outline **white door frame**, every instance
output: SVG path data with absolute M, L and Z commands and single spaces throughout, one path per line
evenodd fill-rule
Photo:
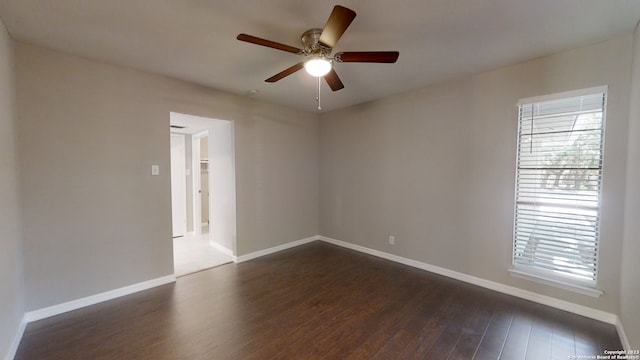
M 211 244 L 230 256 L 236 256 L 237 250 L 236 185 L 235 162 L 235 134 L 234 121 L 214 119 L 208 132 L 209 212 L 209 239 Z
M 172 210 L 172 237 L 177 237 L 184 236 L 187 230 L 186 181 L 186 156 L 185 135 L 172 133 L 170 134 L 171 152 L 171 188 Z

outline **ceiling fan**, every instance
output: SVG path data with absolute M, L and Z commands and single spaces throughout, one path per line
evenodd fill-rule
M 356 16 L 355 11 L 339 5 L 335 5 L 323 29 L 316 28 L 305 31 L 301 37 L 303 48 L 298 48 L 246 34 L 238 34 L 237 40 L 243 41 L 292 53 L 305 56 L 305 60 L 294 65 L 265 80 L 267 82 L 276 82 L 304 68 L 311 75 L 319 78 L 323 77 L 331 89 L 335 91 L 342 89 L 344 85 L 333 67 L 334 62 L 395 63 L 399 55 L 399 51 L 374 51 L 340 52 L 331 56 L 331 52 L 339 40 Z

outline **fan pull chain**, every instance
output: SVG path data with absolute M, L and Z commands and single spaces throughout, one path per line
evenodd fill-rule
M 317 87 L 317 93 L 316 100 L 318 105 L 317 109 L 320 110 L 322 110 L 321 105 L 321 77 L 317 77 L 318 86 Z

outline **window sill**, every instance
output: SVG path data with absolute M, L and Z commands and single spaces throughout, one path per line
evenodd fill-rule
M 558 288 L 569 291 L 593 297 L 598 298 L 604 294 L 604 292 L 595 288 L 564 282 L 539 275 L 534 274 L 520 270 L 512 268 L 508 270 L 511 276 Z

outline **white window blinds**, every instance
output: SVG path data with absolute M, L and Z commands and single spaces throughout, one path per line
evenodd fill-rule
M 521 102 L 519 106 L 519 119 L 513 264 L 515 269 L 563 281 L 595 286 L 597 270 L 599 216 L 603 155 L 604 123 L 606 92 L 599 88 L 600 92 L 583 95 L 557 98 L 538 102 Z

